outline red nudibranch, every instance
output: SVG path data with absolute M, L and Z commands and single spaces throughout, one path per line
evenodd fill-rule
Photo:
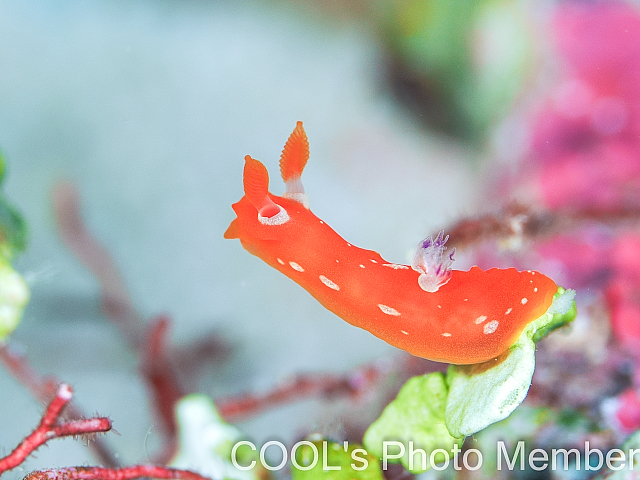
M 224 236 L 229 239 L 239 238 L 243 247 L 302 286 L 325 307 L 352 325 L 362 328 L 389 343 L 414 355 L 432 360 L 457 364 L 472 364 L 490 360 L 504 353 L 514 344 L 527 325 L 547 312 L 558 287 L 551 279 L 535 271 L 518 271 L 513 268 L 484 270 L 474 266 L 468 271 L 450 270 L 454 252 L 445 255 L 447 237 L 428 238 L 419 243 L 411 266 L 392 263 L 383 259 L 378 253 L 353 246 L 310 211 L 300 177 L 309 156 L 308 141 L 300 121 L 281 152 L 280 169 L 288 190 L 281 198 L 268 192 L 268 174 L 265 165 L 247 156 L 245 160 L 243 183 L 245 194 L 241 200 L 233 205 L 237 218 L 232 221 Z

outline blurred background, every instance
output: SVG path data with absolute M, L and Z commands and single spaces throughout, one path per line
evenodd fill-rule
M 283 193 L 278 170 L 279 153 L 298 120 L 304 121 L 312 154 L 303 178 L 313 211 L 353 244 L 377 251 L 390 262 L 409 263 L 417 241 L 452 225 L 451 246 L 459 247 L 455 268 L 509 266 L 538 269 L 566 287 L 576 288 L 583 308 L 571 333 L 565 333 L 547 356 L 546 390 L 531 399 L 551 411 L 576 410 L 591 433 L 596 425 L 612 445 L 640 425 L 640 401 L 635 394 L 635 353 L 640 337 L 640 272 L 638 224 L 640 201 L 640 93 L 640 15 L 634 3 L 586 1 L 563 2 L 524 0 L 292 0 L 190 1 L 134 0 L 36 1 L 0 0 L 0 151 L 6 163 L 3 193 L 28 224 L 28 246 L 12 263 L 29 283 L 32 298 L 11 340 L 40 374 L 53 374 L 74 386 L 78 403 L 87 412 L 109 415 L 120 435 L 108 435 L 107 442 L 126 464 L 150 461 L 162 441 L 139 370 L 140 360 L 101 303 L 101 284 L 62 240 L 54 213 L 54 191 L 64 206 L 77 199 L 84 223 L 113 259 L 133 308 L 143 321 L 161 313 L 171 318 L 170 343 L 178 349 L 208 337 L 211 347 L 201 368 L 192 367 L 186 388 L 218 399 L 266 391 L 301 371 L 341 375 L 365 364 L 393 365 L 402 353 L 326 311 L 301 288 L 221 235 L 234 217 L 231 205 L 241 198 L 243 157 L 248 154 L 264 162 L 271 174 L 271 192 Z M 377 415 L 396 385 L 390 380 L 359 403 L 344 395 L 333 399 L 310 397 L 235 422 L 257 444 L 274 439 L 290 443 L 314 430 L 338 438 L 355 438 Z M 37 424 L 42 406 L 8 373 L 0 370 L 0 453 L 8 452 Z M 21 478 L 28 470 L 94 463 L 82 442 L 57 440 L 6 478 Z M 564 364 L 565 389 L 549 400 L 549 390 L 558 389 L 558 363 Z M 623 391 L 633 404 L 620 415 Z M 602 388 L 583 393 L 596 375 Z M 419 362 L 416 373 L 439 367 Z M 587 369 L 573 372 L 568 358 Z

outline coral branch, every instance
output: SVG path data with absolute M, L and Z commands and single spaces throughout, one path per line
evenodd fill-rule
M 42 404 L 46 404 L 49 399 L 55 394 L 60 382 L 53 377 L 41 377 L 29 364 L 24 356 L 10 342 L 0 344 L 0 361 L 13 376 L 19 382 Z M 110 467 L 117 467 L 119 463 L 107 445 L 101 439 L 97 438 L 88 445 L 99 461 L 104 465 Z M 74 419 L 82 419 L 84 415 L 80 409 L 74 405 L 67 405 L 66 410 L 68 416 Z M 61 430 L 56 436 L 75 435 L 80 434 L 80 432 L 63 433 Z M 62 428 L 66 425 L 73 429 L 76 421 L 71 421 L 58 428 Z M 79 420 L 81 426 L 86 424 L 97 419 Z
M 161 479 L 206 480 L 208 480 L 208 478 L 187 470 L 181 470 L 158 466 L 141 465 L 131 467 L 116 469 L 110 469 L 95 467 L 74 467 L 36 471 L 29 474 L 22 480 L 130 480 L 145 477 Z
M 18 348 L 17 349 L 11 342 L 0 343 L 0 361 L 8 372 L 36 398 L 40 403 L 45 404 L 55 393 L 57 386 L 61 383 L 54 377 L 41 377 L 29 364 Z
M 37 428 L 28 436 L 7 456 L 0 459 L 0 475 L 21 465 L 26 458 L 51 439 L 70 436 L 93 435 L 110 431 L 112 427 L 110 419 L 102 417 L 68 421 L 59 423 L 63 410 L 67 407 L 73 396 L 73 391 L 69 385 L 63 383 L 57 389 L 55 396 L 46 409 Z M 31 480 L 126 480 L 146 477 L 162 479 L 209 480 L 194 472 L 150 465 L 139 465 L 125 468 L 75 467 L 35 471 L 23 478 Z
M 16 467 L 25 461 L 28 456 L 50 439 L 87 434 L 103 433 L 111 430 L 111 422 L 105 418 L 95 418 L 87 420 L 76 420 L 56 425 L 62 411 L 72 398 L 73 394 L 70 385 L 62 384 L 58 388 L 55 396 L 47 408 L 38 427 L 27 437 L 7 456 L 0 460 L 0 474 Z
M 344 375 L 301 374 L 276 387 L 272 391 L 262 394 L 245 394 L 238 397 L 216 400 L 216 406 L 221 416 L 228 421 L 236 421 L 256 415 L 270 408 L 301 399 L 316 396 L 333 397 L 347 395 L 356 398 L 373 386 L 389 369 L 387 365 L 373 364 L 357 368 L 354 372 Z
M 163 431 L 167 438 L 167 444 L 164 449 L 163 458 L 169 458 L 174 452 L 177 442 L 177 427 L 174 414 L 176 403 L 185 393 L 180 385 L 172 361 L 167 353 L 166 336 L 171 320 L 165 316 L 158 316 L 151 321 L 147 331 L 145 346 L 142 363 L 141 371 L 149 387 L 151 399 L 156 413 L 155 417 L 160 421 Z
M 209 365 L 222 362 L 228 358 L 232 350 L 231 344 L 214 332 L 203 332 L 203 334 L 186 345 L 180 346 L 173 345 L 171 350 L 172 356 L 176 369 L 180 374 L 181 380 L 186 381 L 196 378 L 202 370 L 207 369 Z
M 530 237 L 551 230 L 557 219 L 550 213 L 533 212 L 531 208 L 518 203 L 510 203 L 497 213 L 485 214 L 469 218 L 464 218 L 447 229 L 452 241 L 459 250 L 488 239 L 510 240 L 519 242 L 523 236 Z
M 121 330 L 125 339 L 137 350 L 142 341 L 143 320 L 133 306 L 124 282 L 114 261 L 109 253 L 91 233 L 84 223 L 80 210 L 79 194 L 71 183 L 61 183 L 52 192 L 55 218 L 60 235 L 64 243 L 93 274 L 99 282 L 101 288 L 102 304 L 106 313 Z
M 52 431 L 56 437 L 73 436 L 96 433 L 102 433 L 111 430 L 111 423 L 109 419 L 101 417 L 99 418 L 95 418 L 80 420 L 75 420 L 69 421 L 62 425 L 53 428 Z
M 447 229 L 452 241 L 460 250 L 489 239 L 504 241 L 509 245 L 520 245 L 523 238 L 531 239 L 545 237 L 581 227 L 586 222 L 598 222 L 613 226 L 623 226 L 628 223 L 637 225 L 640 220 L 640 209 L 632 209 L 600 210 L 592 208 L 572 211 L 566 210 L 556 212 L 546 211 L 537 211 L 525 205 L 513 201 L 496 213 L 485 214 L 469 218 L 464 218 Z
M 52 192 L 57 227 L 64 243 L 90 271 L 97 279 L 101 287 L 101 301 L 106 314 L 120 329 L 123 336 L 135 352 L 143 356 L 142 350 L 145 339 L 143 318 L 136 310 L 113 258 L 88 229 L 81 215 L 80 197 L 74 186 L 69 183 L 61 183 Z M 228 343 L 215 334 L 199 339 L 192 345 L 188 345 L 170 355 L 176 359 L 176 366 L 183 377 L 191 377 L 194 371 L 209 361 L 219 361 L 227 356 L 230 349 Z
M 178 352 L 172 352 L 166 344 L 165 338 L 169 323 L 168 317 L 159 317 L 151 321 L 146 333 L 143 318 L 136 311 L 115 262 L 109 253 L 91 233 L 82 218 L 79 194 L 71 183 L 62 183 L 53 190 L 54 211 L 59 232 L 65 244 L 91 272 L 97 279 L 101 287 L 102 304 L 106 314 L 120 329 L 124 338 L 141 359 L 141 372 L 150 388 L 151 402 L 154 406 L 156 415 L 168 440 L 163 458 L 172 453 L 175 445 L 176 429 L 174 414 L 174 408 L 177 400 L 187 392 L 181 388 L 178 376 L 190 378 L 196 369 L 210 359 L 218 360 L 226 356 L 229 348 L 225 341 L 214 335 L 199 340 L 193 345 L 188 345 Z M 177 371 L 176 367 L 177 362 L 183 369 Z M 172 362 L 175 357 L 179 361 Z

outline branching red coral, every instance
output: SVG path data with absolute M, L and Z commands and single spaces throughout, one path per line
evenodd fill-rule
M 203 480 L 209 480 L 208 478 L 187 470 L 181 470 L 158 466 L 142 465 L 130 467 L 115 469 L 102 468 L 98 467 L 73 467 L 35 471 L 26 476 L 23 480 L 130 480 L 144 477 L 162 479 Z
M 57 423 L 64 408 L 72 398 L 73 394 L 70 386 L 62 383 L 58 388 L 55 396 L 47 408 L 38 427 L 27 437 L 7 456 L 0 460 L 0 474 L 12 469 L 24 462 L 26 458 L 41 446 L 51 439 L 72 436 L 101 433 L 111 430 L 111 423 L 109 419 L 102 417 L 80 420 L 73 420 L 61 423 Z
M 111 422 L 108 418 L 100 417 L 85 419 L 65 421 L 60 421 L 63 410 L 67 407 L 73 396 L 72 388 L 67 384 L 58 385 L 55 396 L 46 409 L 37 428 L 28 436 L 8 455 L 0 460 L 0 475 L 22 464 L 32 453 L 51 439 L 71 436 L 94 435 L 110 431 L 112 427 Z M 147 477 L 163 479 L 208 480 L 208 479 L 194 472 L 151 465 L 138 465 L 125 468 L 79 467 L 35 471 L 26 476 L 25 479 L 60 480 L 126 480 Z
M 343 375 L 311 374 L 300 374 L 263 394 L 253 394 L 249 393 L 239 396 L 216 400 L 216 406 L 222 417 L 229 421 L 243 420 L 274 407 L 305 398 L 320 396 L 327 397 L 349 396 L 353 398 L 357 398 L 366 392 L 391 370 L 388 364 L 373 363 L 363 366 Z
M 119 327 L 123 337 L 137 353 L 145 342 L 145 329 L 143 316 L 137 312 L 115 261 L 109 252 L 91 232 L 84 221 L 81 212 L 80 196 L 76 188 L 70 183 L 61 183 L 54 188 L 52 195 L 57 228 L 64 243 L 98 280 L 101 290 L 101 300 L 104 311 L 113 323 Z M 218 361 L 226 357 L 230 349 L 229 345 L 217 335 L 210 334 L 174 352 L 164 352 L 169 356 L 175 357 L 181 371 L 189 372 L 213 359 Z
M 54 212 L 59 233 L 64 243 L 92 273 L 100 284 L 102 305 L 107 314 L 121 330 L 124 338 L 136 349 L 141 345 L 143 336 L 143 319 L 136 311 L 134 307 L 119 271 L 114 261 L 106 249 L 92 234 L 83 221 L 81 213 L 79 194 L 73 185 L 69 183 L 61 183 L 52 192 Z
M 0 361 L 9 373 L 33 395 L 41 404 L 46 404 L 51 397 L 55 394 L 57 387 L 61 382 L 54 377 L 42 377 L 32 368 L 25 357 L 21 353 L 18 348 L 15 348 L 11 342 L 6 342 L 0 345 Z M 119 463 L 110 448 L 99 438 L 95 438 L 89 445 L 99 462 L 108 467 L 118 467 Z M 66 412 L 69 417 L 75 419 L 81 419 L 86 417 L 76 405 L 70 404 L 66 406 Z
M 0 362 L 10 374 L 34 396 L 41 403 L 46 404 L 50 398 L 54 395 L 57 387 L 61 383 L 54 377 L 42 377 L 31 367 L 22 352 L 9 341 L 0 344 Z
M 60 235 L 66 245 L 91 272 L 99 282 L 101 289 L 101 301 L 106 314 L 120 330 L 124 338 L 141 359 L 141 372 L 150 388 L 150 393 L 156 416 L 166 436 L 166 441 L 161 458 L 166 459 L 173 453 L 176 443 L 176 428 L 174 414 L 175 404 L 186 392 L 181 388 L 172 358 L 172 353 L 166 344 L 165 337 L 170 321 L 168 317 L 160 316 L 151 321 L 151 325 L 145 329 L 143 318 L 136 310 L 115 262 L 107 250 L 86 226 L 82 217 L 79 193 L 71 183 L 61 183 L 52 192 L 55 216 Z M 203 352 L 218 356 L 218 348 L 224 343 L 216 338 L 207 338 L 205 343 L 199 343 L 196 354 L 201 361 Z M 25 372 L 24 379 L 33 377 Z
M 570 210 L 554 211 L 536 209 L 518 202 L 511 202 L 496 212 L 463 218 L 446 229 L 450 237 L 450 243 L 460 250 L 466 248 L 477 245 L 481 242 L 488 240 L 495 240 L 503 242 L 515 242 L 519 244 L 523 239 L 532 240 L 538 240 L 581 228 L 587 224 L 595 222 L 614 227 L 623 227 L 640 222 L 640 208 L 623 208 L 607 209 L 587 208 Z
M 169 458 L 174 453 L 177 440 L 177 427 L 174 413 L 177 402 L 185 393 L 181 387 L 171 359 L 167 353 L 166 336 L 171 320 L 166 316 L 160 315 L 150 322 L 147 332 L 141 368 L 142 373 L 148 384 L 152 403 L 156 413 L 156 417 L 161 424 L 162 429 L 167 439 L 162 458 Z

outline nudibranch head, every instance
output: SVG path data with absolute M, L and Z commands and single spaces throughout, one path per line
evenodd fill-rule
M 243 242 L 270 240 L 276 240 L 283 237 L 288 229 L 276 228 L 281 227 L 291 221 L 289 210 L 284 204 L 290 203 L 290 201 L 271 195 L 268 191 L 269 179 L 266 167 L 260 162 L 246 155 L 243 179 L 245 195 L 239 202 L 232 206 L 238 217 L 232 223 L 225 234 L 225 238 L 240 238 Z
M 520 272 L 513 268 L 483 270 L 474 266 L 468 271 L 451 270 L 455 248 L 447 252 L 447 237 L 442 231 L 434 238 L 429 237 L 419 243 L 411 267 L 386 261 L 376 252 L 359 248 L 349 243 L 310 211 L 300 178 L 308 157 L 308 143 L 300 121 L 285 146 L 280 163 L 282 176 L 287 186 L 287 192 L 281 197 L 268 193 L 269 177 L 264 165 L 250 157 L 245 157 L 244 182 L 245 195 L 233 207 L 237 216 L 225 233 L 225 238 L 239 238 L 244 248 L 284 274 L 303 287 L 325 307 L 349 323 L 362 328 L 391 344 L 414 355 L 437 361 L 459 364 L 470 364 L 488 361 L 505 353 L 517 340 L 528 324 L 545 315 L 550 308 L 558 288 L 551 279 L 535 271 Z
M 287 192 L 281 197 L 269 194 L 269 176 L 266 167 L 259 161 L 246 155 L 243 177 L 244 197 L 232 206 L 237 216 L 225 233 L 225 238 L 239 238 L 247 250 L 259 256 L 258 251 L 264 247 L 260 242 L 282 240 L 299 233 L 300 222 L 291 222 L 292 218 L 298 216 L 302 210 L 308 210 L 308 201 L 301 182 L 300 177 L 309 157 L 308 141 L 300 121 L 287 142 L 281 156 L 280 165 L 282 177 L 287 187 Z

